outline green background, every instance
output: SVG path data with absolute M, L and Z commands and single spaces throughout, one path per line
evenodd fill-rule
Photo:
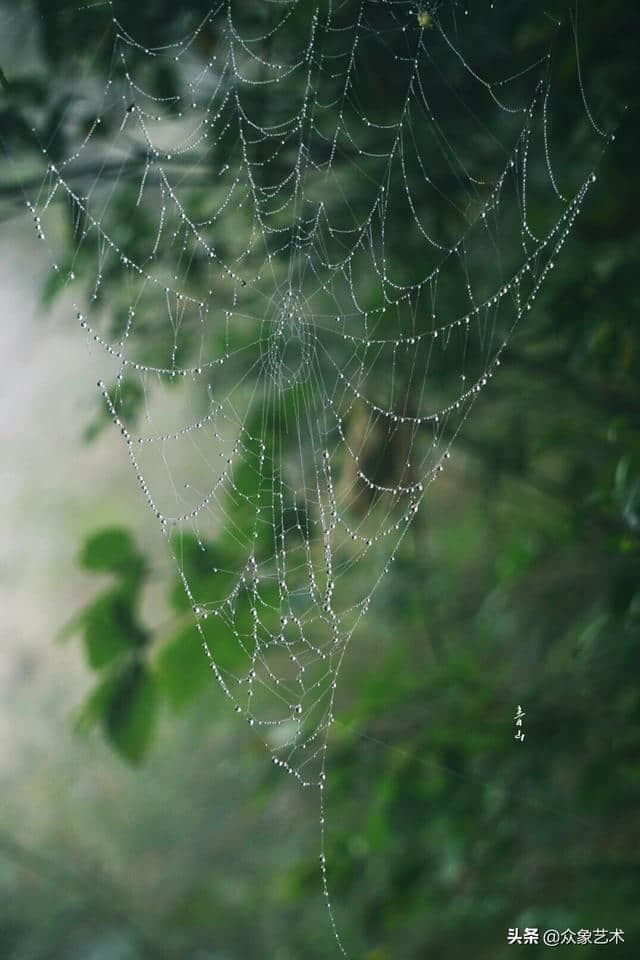
M 638 956 L 640 691 L 637 680 L 640 615 L 640 366 L 637 88 L 639 13 L 635 5 L 608 6 L 586 0 L 580 4 L 580 55 L 591 104 L 604 126 L 617 131 L 559 266 L 458 440 L 446 480 L 431 490 L 349 651 L 329 747 L 327 859 L 337 925 L 351 956 L 369 960 L 540 956 L 545 947 L 506 945 L 508 927 L 624 928 L 624 945 L 559 947 L 560 954 Z M 15 805 L 9 800 L 0 838 L 0 955 L 9 958 L 192 958 L 196 960 L 310 960 L 338 955 L 321 894 L 317 802 L 275 771 L 258 741 L 235 719 L 212 682 L 171 578 L 162 584 L 174 617 L 162 633 L 149 627 L 141 605 L 154 561 L 138 543 L 135 516 L 123 516 L 121 525 L 85 531 L 77 562 L 102 584 L 89 605 L 79 595 L 67 639 L 89 666 L 93 685 L 74 722 L 84 746 L 26 800 L 46 828 L 27 836 Z M 34 53 L 9 53 L 0 100 L 2 143 L 13 164 L 0 177 L 0 196 L 6 224 L 23 197 L 19 186 L 39 171 L 27 117 L 36 117 L 40 135 L 64 154 L 66 101 L 60 92 L 68 51 L 86 49 L 86 25 L 77 7 L 40 1 L 26 7 L 0 4 L 7 29 L 30 29 Z M 548 41 L 554 24 L 529 4 L 516 2 L 472 16 L 480 63 L 488 68 L 498 54 L 526 61 Z M 571 34 L 566 28 L 558 43 L 555 108 L 565 120 L 566 157 L 584 158 Z M 126 11 L 131 32 L 178 34 L 209 8 L 145 1 Z M 87 415 L 87 440 L 101 444 L 104 413 Z M 525 707 L 525 742 L 513 739 L 516 704 Z M 88 768 L 97 785 L 84 802 L 76 794 Z M 403 249 L 396 237 L 396 255 L 417 258 L 420 249 Z M 380 78 L 388 63 L 382 57 L 370 70 Z M 50 284 L 42 293 L 48 304 L 57 292 Z M 140 396 L 127 397 L 134 414 Z

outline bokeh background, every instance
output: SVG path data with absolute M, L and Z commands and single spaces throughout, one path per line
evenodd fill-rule
M 519 950 L 538 957 L 545 947 L 506 945 L 508 927 L 624 928 L 624 945 L 557 947 L 587 957 L 605 949 L 624 959 L 638 956 L 640 691 L 637 680 L 640 615 L 640 375 L 637 84 L 639 13 L 634 4 L 611 8 L 586 0 L 579 4 L 579 42 L 585 85 L 598 122 L 617 131 L 560 265 L 461 436 L 443 484 L 435 485 L 350 649 L 329 750 L 328 863 L 336 918 L 351 955 L 369 960 L 504 958 Z M 172 605 L 174 572 L 113 430 L 105 429 L 95 390 L 96 360 L 71 321 L 69 294 L 51 287 L 49 265 L 24 212 L 24 189 L 40 169 L 29 126 L 64 139 L 65 70 L 88 46 L 81 7 L 58 2 L 0 3 L 0 136 L 1 463 L 3 518 L 0 542 L 0 956 L 16 960 L 144 960 L 154 958 L 312 960 L 338 955 L 321 894 L 315 800 L 273 769 L 262 746 L 227 708 L 198 651 L 181 641 L 185 621 Z M 487 68 L 498 54 L 526 60 L 547 44 L 562 6 L 550 4 L 551 17 L 521 1 L 473 10 L 478 58 Z M 572 33 L 567 28 L 557 42 L 556 108 L 566 121 L 567 156 L 580 157 L 585 117 L 578 110 Z M 133 34 L 152 28 L 175 37 L 206 13 L 206 5 L 144 0 L 125 12 Z M 114 636 L 118 663 L 133 656 L 140 676 L 110 699 L 108 683 Z M 115 586 L 128 599 L 117 617 L 103 599 Z M 516 705 L 525 708 L 525 742 L 513 740 Z M 99 55 L 84 68 L 101 69 Z

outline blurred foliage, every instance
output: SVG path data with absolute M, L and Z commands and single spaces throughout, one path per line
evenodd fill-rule
M 147 561 L 137 550 L 127 530 L 107 529 L 91 535 L 84 545 L 79 558 L 80 565 L 90 572 L 111 574 L 116 583 L 101 593 L 79 614 L 75 617 L 63 633 L 63 639 L 79 631 L 83 636 L 88 667 L 100 672 L 100 682 L 89 698 L 78 719 L 78 727 L 85 730 L 95 723 L 101 723 L 107 736 L 127 760 L 134 763 L 140 761 L 149 745 L 154 726 L 156 703 L 155 679 L 148 667 L 145 656 L 151 635 L 141 622 L 138 610 L 141 594 L 147 575 Z
M 507 927 L 623 927 L 627 943 L 611 948 L 620 959 L 638 956 L 640 691 L 637 680 L 640 627 L 640 290 L 637 267 L 640 251 L 637 115 L 630 110 L 600 164 L 599 176 L 564 258 L 468 429 L 459 437 L 457 462 L 411 530 L 343 670 L 335 733 L 330 749 L 328 865 L 338 925 L 352 955 L 367 960 L 417 960 L 426 956 L 501 960 L 519 948 L 506 946 Z M 133 906 L 114 916 L 97 897 L 49 917 L 35 943 L 27 893 L 0 913 L 5 957 L 63 957 L 324 958 L 336 952 L 321 901 L 316 848 L 298 858 L 287 837 L 272 851 L 266 822 L 263 851 L 254 851 L 263 881 L 225 864 L 242 894 L 232 903 L 225 881 L 211 877 L 199 854 L 149 936 Z M 80 714 L 80 728 L 99 724 L 112 745 L 132 764 L 153 755 L 154 729 L 164 707 L 194 715 L 193 736 L 201 736 L 199 702 L 211 681 L 181 583 L 168 585 L 168 603 L 176 618 L 161 637 L 152 637 L 139 611 L 151 566 L 126 530 L 108 529 L 91 535 L 80 551 L 80 566 L 110 582 L 74 619 L 67 632 L 81 635 L 96 684 Z M 74 5 L 38 2 L 26 14 L 36 25 L 38 59 L 6 73 L 11 88 L 0 94 L 0 122 L 5 143 L 30 170 L 32 142 L 23 116 L 36 107 L 40 135 L 54 154 L 65 149 L 65 91 L 49 81 L 84 43 L 84 14 Z M 586 0 L 580 4 L 580 51 L 592 103 L 619 118 L 637 93 L 639 11 L 634 4 L 611 8 Z M 479 61 L 534 52 L 547 43 L 554 23 L 518 0 L 499 10 L 509 48 L 498 48 L 489 22 L 477 26 Z M 183 6 L 151 0 L 126 9 L 131 32 L 177 37 L 209 9 L 207 3 Z M 566 119 L 566 144 L 580 147 L 570 36 L 558 52 L 557 108 Z M 195 541 L 185 540 L 183 562 L 196 596 L 216 591 Z M 282 785 L 266 759 L 252 787 L 256 805 L 268 812 L 280 801 Z M 391 222 L 389 242 L 399 256 L 418 258 L 420 249 L 404 249 L 403 225 Z M 59 948 L 55 931 L 71 927 L 93 934 Z M 526 741 L 513 741 L 516 704 L 524 706 Z M 373 65 L 371 97 L 394 84 Z M 203 853 L 219 828 L 214 818 L 202 824 Z M 0 196 L 10 204 L 18 193 L 15 183 L 2 182 Z M 101 410 L 87 436 L 93 439 L 108 419 Z M 225 730 L 232 721 L 221 714 L 203 721 Z M 222 636 L 214 638 L 228 665 L 233 655 Z M 111 50 L 103 44 L 91 69 L 99 69 Z M 223 560 L 233 540 L 211 544 Z M 142 211 L 129 228 L 146 236 Z M 301 3 L 290 29 L 304 20 L 308 4 Z M 202 48 L 215 49 L 215 36 L 204 30 Z M 169 95 L 177 80 L 169 72 L 161 78 Z M 142 397 L 123 395 L 133 415 Z M 234 755 L 240 767 L 254 769 L 241 750 Z M 581 946 L 580 956 L 593 957 L 600 947 Z M 541 956 L 543 947 L 528 946 L 527 956 Z M 114 332 L 124 323 L 115 308 Z

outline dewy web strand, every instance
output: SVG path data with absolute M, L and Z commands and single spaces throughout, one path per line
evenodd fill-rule
M 493 80 L 485 78 L 463 46 L 469 13 L 454 2 L 418 6 L 389 0 L 257 3 L 222 0 L 182 39 L 149 46 L 129 31 L 115 3 L 109 2 L 112 57 L 87 130 L 70 117 L 78 145 L 67 157 L 49 159 L 38 195 L 27 201 L 39 237 L 51 243 L 54 270 L 74 289 L 76 318 L 104 364 L 99 393 L 120 434 L 142 493 L 169 544 L 212 673 L 238 713 L 261 734 L 276 766 L 319 796 L 321 838 L 320 879 L 337 945 L 346 957 L 329 892 L 326 834 L 327 745 L 346 651 L 429 491 L 449 463 L 453 447 L 479 396 L 495 376 L 521 319 L 531 310 L 569 235 L 596 174 L 588 162 L 579 183 L 565 182 L 553 145 L 550 53 Z M 73 254 L 59 263 L 55 209 L 62 202 L 73 209 Z M 173 69 L 178 89 L 168 94 L 153 85 L 158 63 Z M 387 64 L 383 103 L 367 68 L 373 55 Z M 554 219 L 533 223 L 531 197 L 550 202 Z M 132 417 L 125 401 L 131 383 L 144 398 L 143 411 Z M 473 136 L 481 132 L 496 154 L 475 158 Z M 160 397 L 188 396 L 194 414 L 185 420 L 179 403 L 158 403 Z M 603 133 L 590 114 L 580 73 L 579 89 L 592 131 Z M 178 380 L 185 390 L 165 393 Z

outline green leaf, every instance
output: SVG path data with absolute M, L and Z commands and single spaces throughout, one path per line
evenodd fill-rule
M 111 385 L 108 389 L 109 394 L 116 406 L 119 415 L 123 421 L 131 423 L 136 420 L 144 401 L 144 391 L 141 385 L 134 380 L 126 379 L 116 385 Z M 112 411 L 102 398 L 99 412 L 83 433 L 83 438 L 86 444 L 92 442 L 106 426 L 112 422 Z
M 106 699 L 103 720 L 105 731 L 112 744 L 125 759 L 133 764 L 139 763 L 148 749 L 151 742 L 155 726 L 157 710 L 157 695 L 155 679 L 146 666 L 136 662 L 121 673 Z
M 59 264 L 56 268 L 49 270 L 41 291 L 42 302 L 45 307 L 50 307 L 59 294 L 63 292 L 67 285 L 69 277 L 69 267 L 67 261 L 63 264 Z
M 107 528 L 93 534 L 86 540 L 79 557 L 79 562 L 85 569 L 93 571 L 106 571 L 116 573 L 128 577 L 138 578 L 144 572 L 145 566 L 144 558 L 137 549 L 129 532 L 121 528 Z
M 75 729 L 78 734 L 86 734 L 98 724 L 100 724 L 105 713 L 107 705 L 116 688 L 117 677 L 110 676 L 94 688 L 78 711 L 75 722 Z
M 238 545 L 218 544 L 198 539 L 191 534 L 183 534 L 173 540 L 173 548 L 197 603 L 204 598 L 211 600 L 223 599 L 232 588 L 235 582 L 234 570 L 238 567 Z M 175 611 L 182 612 L 190 607 L 190 601 L 179 578 L 174 584 L 170 594 L 170 601 Z
M 135 764 L 141 761 L 151 742 L 157 716 L 157 697 L 155 679 L 146 666 L 135 660 L 129 662 L 110 675 L 93 690 L 81 710 L 76 723 L 77 732 L 86 732 L 97 724 L 101 725 L 107 738 L 118 752 L 128 761 Z
M 202 646 L 202 639 L 196 628 L 192 626 L 179 633 L 161 649 L 157 662 L 157 672 L 158 684 L 173 709 L 177 710 L 181 709 L 198 695 L 210 681 L 211 675 Z
M 93 669 L 100 669 L 128 650 L 145 646 L 149 639 L 148 633 L 137 621 L 135 610 L 138 595 L 136 590 L 119 588 L 102 593 L 83 613 L 84 635 L 85 647 L 89 666 Z

